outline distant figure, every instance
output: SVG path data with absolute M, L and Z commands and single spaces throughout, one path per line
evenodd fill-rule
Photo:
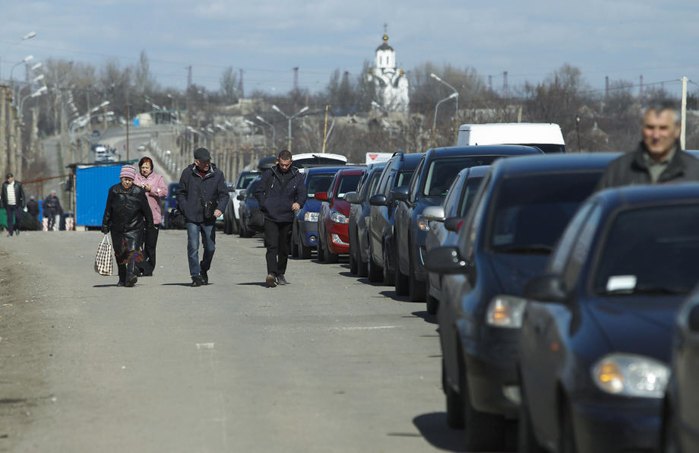
M 34 219 L 38 221 L 39 209 L 39 205 L 34 195 L 31 195 L 29 201 L 27 201 L 26 205 L 27 211 Z
M 680 128 L 680 117 L 675 107 L 671 104 L 661 103 L 648 106 L 644 113 L 642 127 L 642 140 L 635 151 L 626 153 L 611 162 L 602 177 L 598 185 L 598 189 L 637 184 L 657 184 L 699 181 L 699 160 L 683 150 L 679 142 Z
M 6 210 L 7 216 L 7 224 L 8 232 L 7 236 L 10 237 L 16 232 L 18 236 L 20 233 L 20 221 L 21 213 L 25 205 L 25 196 L 22 185 L 19 181 L 15 181 L 14 177 L 12 173 L 7 173 L 5 182 L 3 182 L 1 196 L 2 203 Z
M 153 220 L 153 225 L 145 230 L 144 256 L 144 260 L 140 265 L 141 271 L 141 275 L 151 277 L 156 265 L 156 249 L 160 225 L 162 220 L 161 211 L 161 200 L 167 196 L 168 189 L 162 176 L 153 171 L 153 161 L 148 157 L 142 157 L 139 162 L 139 170 L 134 181 L 134 184 L 144 189 L 152 212 Z
M 57 218 L 59 218 L 63 211 L 59 198 L 57 197 L 56 190 L 52 190 L 49 196 L 46 197 L 43 203 L 43 214 L 47 221 L 47 227 L 48 231 L 54 231 L 58 230 L 59 223 L 57 222 Z

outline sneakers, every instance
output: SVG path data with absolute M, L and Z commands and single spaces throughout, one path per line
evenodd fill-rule
M 198 276 L 193 276 L 192 279 L 191 287 L 198 287 L 203 285 L 203 281 L 201 277 L 202 276 L 196 275 Z
M 273 288 L 277 286 L 278 282 L 277 283 L 277 278 L 276 276 L 272 274 L 268 274 L 266 278 L 266 283 L 268 287 Z
M 277 281 L 279 285 L 286 285 L 290 283 L 286 280 L 284 275 L 282 274 L 278 276 L 277 277 Z
M 206 271 L 201 271 L 200 276 L 201 276 L 202 284 L 204 285 L 208 285 L 208 275 Z

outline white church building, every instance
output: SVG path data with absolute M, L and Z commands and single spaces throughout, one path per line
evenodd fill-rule
M 383 38 L 383 42 L 376 50 L 375 65 L 370 71 L 368 75 L 368 79 L 376 84 L 378 94 L 380 98 L 377 102 L 388 112 L 399 112 L 408 113 L 409 107 L 408 81 L 405 72 L 396 66 L 396 56 L 395 51 L 388 43 L 389 37 L 385 32 Z

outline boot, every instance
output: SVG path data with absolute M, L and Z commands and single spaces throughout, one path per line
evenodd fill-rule
M 125 286 L 126 280 L 126 265 L 124 264 L 119 264 L 117 265 L 118 269 L 118 273 L 119 279 L 117 286 Z
M 125 287 L 133 287 L 136 283 L 138 279 L 137 274 L 137 267 L 134 259 L 132 257 L 125 266 L 126 277 L 125 282 Z

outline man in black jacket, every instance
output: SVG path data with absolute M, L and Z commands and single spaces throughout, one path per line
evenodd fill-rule
M 279 152 L 276 165 L 265 171 L 258 186 L 253 194 L 258 201 L 261 211 L 265 214 L 264 239 L 267 250 L 266 255 L 267 272 L 266 283 L 269 288 L 288 284 L 285 275 L 288 258 L 289 235 L 295 213 L 304 205 L 307 195 L 303 175 L 292 164 L 292 153 L 286 149 Z
M 8 237 L 16 233 L 18 236 L 20 233 L 20 217 L 25 205 L 25 196 L 22 185 L 19 181 L 15 181 L 14 177 L 12 173 L 7 173 L 5 182 L 3 182 L 1 194 L 2 205 L 6 208 L 7 220 Z
M 645 111 L 643 118 L 642 131 L 642 140 L 636 150 L 625 154 L 611 162 L 602 177 L 598 185 L 598 189 L 637 184 L 656 184 L 695 181 L 699 181 L 699 160 L 682 150 L 678 139 L 680 134 L 680 120 L 677 110 L 670 104 L 659 103 L 649 106 Z
M 210 268 L 215 250 L 215 226 L 216 218 L 220 216 L 228 203 L 229 197 L 223 173 L 212 163 L 209 151 L 205 148 L 199 148 L 194 151 L 194 163 L 183 169 L 180 180 L 180 189 L 176 195 L 178 206 L 186 220 L 186 225 L 188 240 L 187 248 L 189 269 L 192 280 L 191 286 L 196 287 L 208 284 L 208 272 Z M 198 239 L 201 235 L 204 252 L 203 257 L 199 262 L 199 250 Z

